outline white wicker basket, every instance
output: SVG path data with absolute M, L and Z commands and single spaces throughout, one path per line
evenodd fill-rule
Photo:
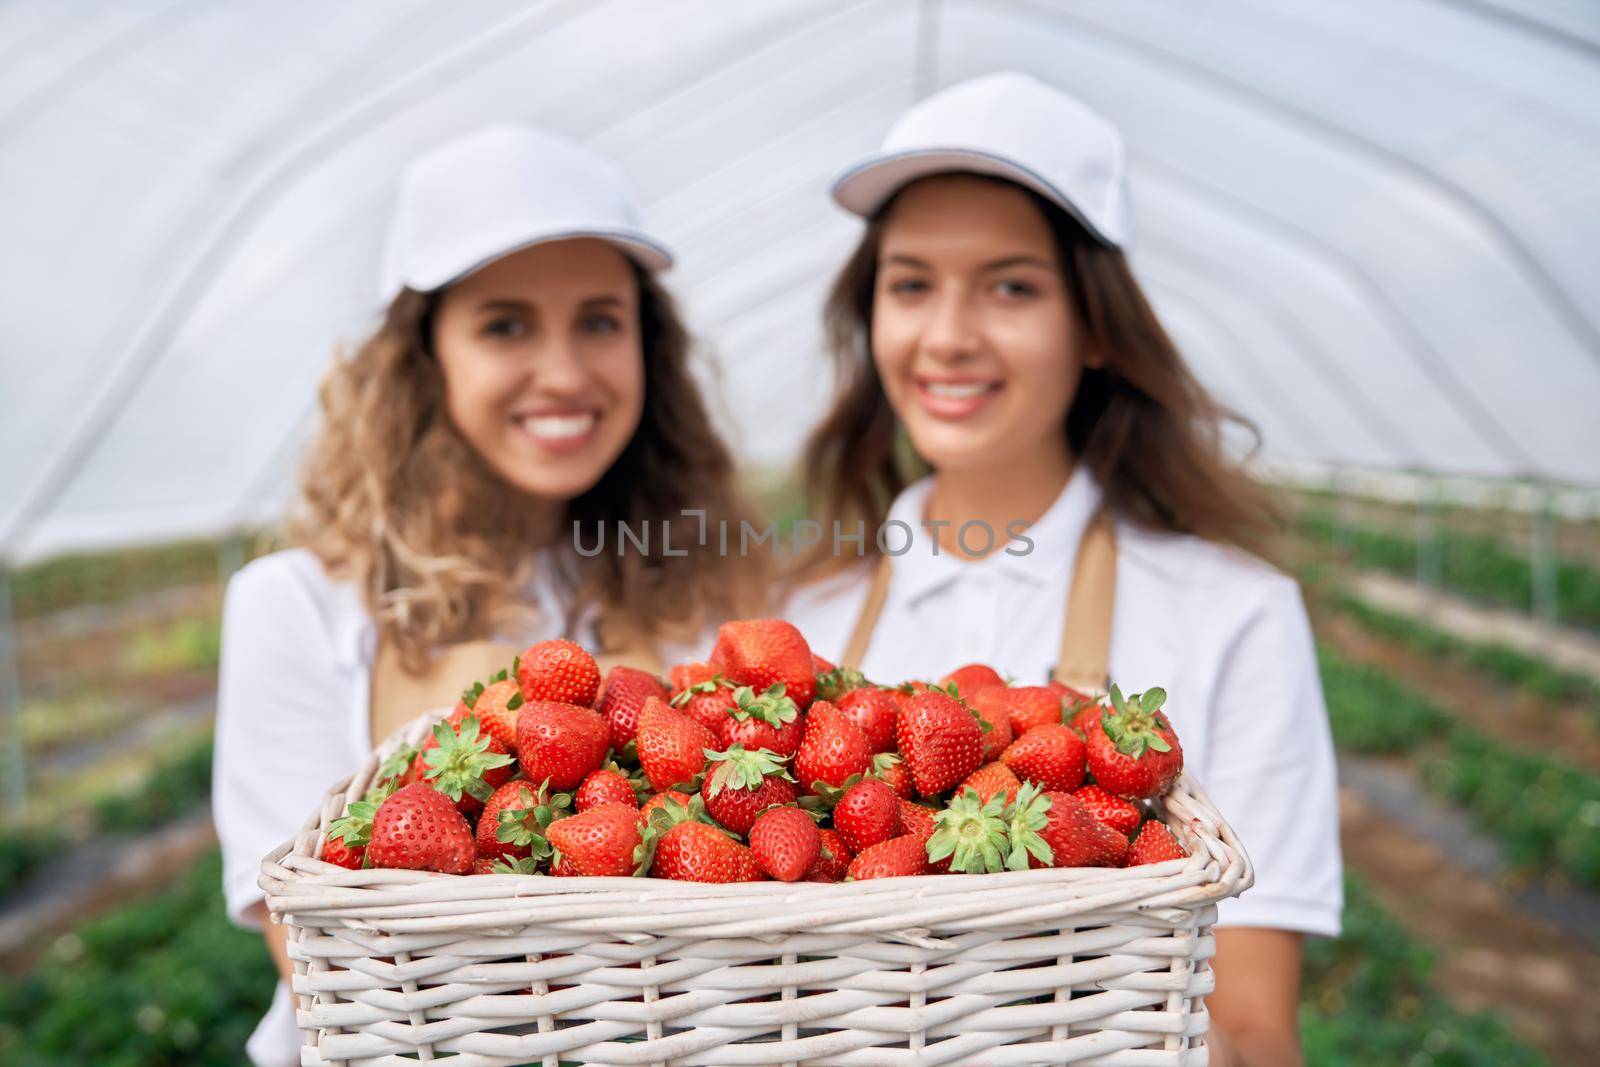
M 261 880 L 274 920 L 287 923 L 300 1027 L 309 1033 L 301 1064 L 379 1065 L 437 1061 L 468 1067 L 526 1064 L 731 1065 L 825 1064 L 858 1067 L 958 1064 L 1204 1065 L 1213 922 L 1216 902 L 1250 886 L 1250 863 L 1231 830 L 1187 774 L 1164 800 L 1162 818 L 1191 852 L 1191 858 L 1129 869 L 1052 869 L 998 874 L 896 878 L 845 884 L 779 883 L 712 885 L 645 879 L 485 875 L 465 877 L 395 870 L 347 870 L 317 860 L 328 823 L 365 791 L 381 759 L 402 742 L 419 743 L 441 714 L 431 714 L 389 737 L 348 782 L 332 790 L 298 836 L 265 858 Z

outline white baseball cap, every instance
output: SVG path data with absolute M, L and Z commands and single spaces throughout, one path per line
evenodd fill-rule
M 833 183 L 832 196 L 843 208 L 869 218 L 899 189 L 916 178 L 959 171 L 999 176 L 1018 183 L 1064 208 L 1105 244 L 1123 249 L 1132 238 L 1124 144 L 1116 127 L 1080 101 L 1023 73 L 999 72 L 959 83 L 919 101 L 892 125 L 879 152 L 851 166 Z
M 669 247 L 640 228 L 627 180 L 616 166 L 575 141 L 529 126 L 497 125 L 448 141 L 410 162 L 402 174 L 385 244 L 381 275 L 382 294 L 389 299 L 405 287 L 423 291 L 437 290 L 513 252 L 542 242 L 581 237 L 601 238 L 614 244 L 649 271 L 662 271 L 673 265 Z

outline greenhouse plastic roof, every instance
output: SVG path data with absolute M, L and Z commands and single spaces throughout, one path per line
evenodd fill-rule
M 495 120 L 530 120 L 584 140 L 620 161 L 637 186 L 648 223 L 678 249 L 681 265 L 667 277 L 711 351 L 705 376 L 740 455 L 753 465 L 787 464 L 827 399 L 830 377 L 817 340 L 820 295 L 860 227 L 825 195 L 831 174 L 875 146 L 894 114 L 932 89 L 993 69 L 1022 69 L 1078 95 L 1121 125 L 1130 144 L 1138 272 L 1204 382 L 1260 426 L 1267 456 L 1282 460 L 1600 485 L 1600 6 L 1581 0 L 1270 0 L 1035 2 L 1031 0 L 666 2 L 218 3 L 190 0 L 61 4 L 32 0 L 0 5 L 0 381 L 0 556 L 27 558 L 71 548 L 216 533 L 278 515 L 315 416 L 315 388 L 337 342 L 353 342 L 375 323 L 377 247 L 398 165 L 433 142 Z

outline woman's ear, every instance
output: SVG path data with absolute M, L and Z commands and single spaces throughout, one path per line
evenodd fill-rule
M 1085 343 L 1081 350 L 1080 355 L 1082 366 L 1086 369 L 1103 370 L 1107 364 L 1104 355 L 1098 346 L 1092 343 Z

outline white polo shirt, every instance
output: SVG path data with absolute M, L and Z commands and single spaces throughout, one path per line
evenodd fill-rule
M 1192 537 L 1146 532 L 1119 521 L 1116 594 L 1109 666 L 1112 679 L 1127 693 L 1161 685 L 1190 770 L 1240 837 L 1255 867 L 1254 888 L 1219 905 L 1219 925 L 1268 927 L 1336 937 L 1342 908 L 1335 763 L 1308 619 L 1295 581 L 1246 554 Z M 1033 549 L 1015 556 L 1002 549 L 975 561 L 943 551 L 923 521 L 931 477 L 909 487 L 892 503 L 884 543 L 894 552 L 891 583 L 861 669 L 876 682 L 935 679 L 968 662 L 985 662 L 1021 684 L 1044 684 L 1057 657 L 1069 585 L 1079 541 L 1100 500 L 1099 487 L 1081 466 L 1053 504 L 1025 533 Z M 853 630 L 870 583 L 862 566 L 797 592 L 787 612 L 818 654 L 837 661 Z M 996 542 L 1019 551 L 1026 546 L 997 530 Z M 965 543 L 977 551 L 984 539 L 975 529 Z
M 214 817 L 222 850 L 224 895 L 229 918 L 248 929 L 261 926 L 249 910 L 265 897 L 257 884 L 262 857 L 296 833 L 330 788 L 358 767 L 375 743 L 370 734 L 370 680 L 378 633 L 353 583 L 331 579 L 312 552 L 296 549 L 267 555 L 246 565 L 229 580 L 224 606 L 212 794 Z M 272 1006 L 248 1042 L 247 1053 L 258 1067 L 298 1064 L 301 1041 L 288 988 L 280 981 Z M 539 610 L 540 622 L 531 633 L 503 637 L 507 644 L 524 645 L 564 634 L 562 599 L 545 565 L 525 594 Z M 710 640 L 701 649 L 663 648 L 662 655 L 682 659 L 705 654 Z M 591 646 L 592 613 L 580 626 L 578 639 Z

